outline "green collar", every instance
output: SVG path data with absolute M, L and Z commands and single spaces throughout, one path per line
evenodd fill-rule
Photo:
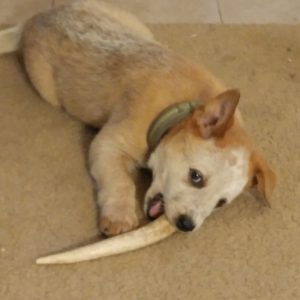
M 153 122 L 150 127 L 148 131 L 147 137 L 147 141 L 150 151 L 154 150 L 163 136 L 169 129 L 177 124 L 186 117 L 199 107 L 203 105 L 200 101 L 191 101 L 187 102 L 183 102 L 172 105 L 163 110 Z

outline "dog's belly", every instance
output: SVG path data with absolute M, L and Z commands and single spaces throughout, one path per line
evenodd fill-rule
M 64 65 L 62 68 L 57 68 L 55 81 L 57 96 L 64 110 L 81 121 L 95 127 L 101 127 L 108 119 L 111 113 L 122 97 L 122 92 L 120 87 L 117 83 L 113 88 L 111 80 L 109 77 L 109 73 L 103 74 L 100 76 L 92 70 L 88 70 L 82 66 L 73 67 Z

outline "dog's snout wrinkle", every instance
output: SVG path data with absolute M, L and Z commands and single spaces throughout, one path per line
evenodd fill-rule
M 162 201 L 163 199 L 163 194 L 161 193 L 157 193 L 154 197 L 155 200 L 159 200 Z

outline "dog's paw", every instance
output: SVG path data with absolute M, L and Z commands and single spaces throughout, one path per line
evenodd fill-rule
M 137 215 L 134 209 L 125 208 L 113 208 L 113 209 L 106 210 L 101 214 L 99 228 L 100 226 L 100 231 L 103 235 L 108 236 L 112 236 L 127 232 L 137 227 L 139 223 Z

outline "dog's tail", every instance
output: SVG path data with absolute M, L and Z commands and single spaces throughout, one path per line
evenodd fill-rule
M 68 251 L 44 257 L 36 259 L 36 264 L 67 264 L 90 260 L 96 259 L 102 257 L 115 255 L 139 249 L 155 243 L 170 236 L 176 231 L 175 227 L 171 226 L 164 216 L 136 230 L 92 244 Z
M 21 25 L 16 25 L 18 26 L 11 27 L 0 31 L 0 55 L 18 50 L 22 31 L 23 26 Z

